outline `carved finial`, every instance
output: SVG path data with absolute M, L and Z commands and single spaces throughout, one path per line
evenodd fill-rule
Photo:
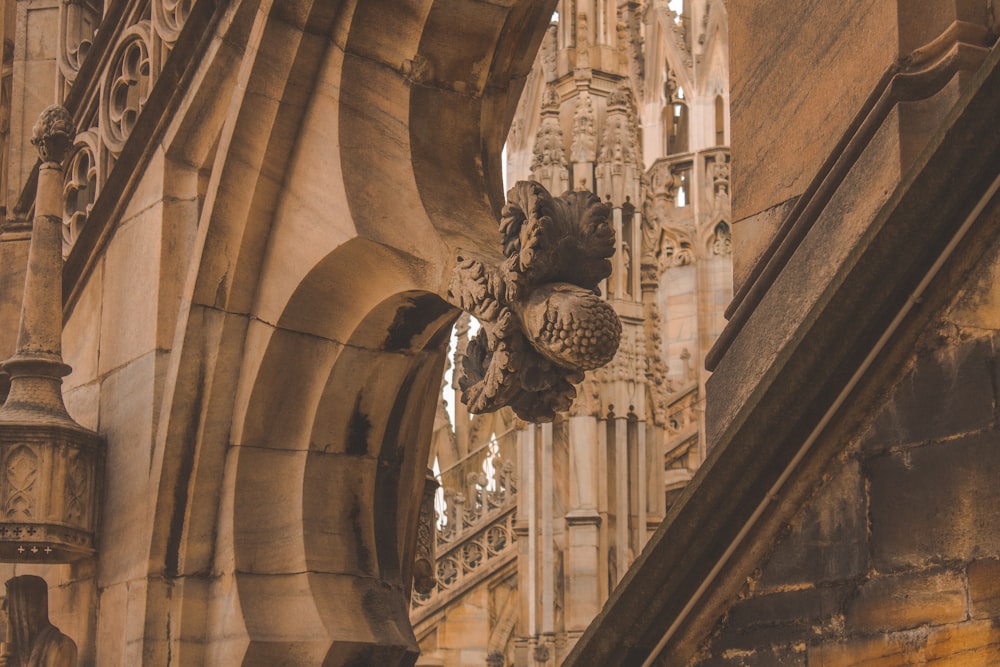
M 72 146 L 75 134 L 72 117 L 66 109 L 59 105 L 52 105 L 43 110 L 33 128 L 33 137 L 30 142 L 36 147 L 43 162 L 62 162 Z

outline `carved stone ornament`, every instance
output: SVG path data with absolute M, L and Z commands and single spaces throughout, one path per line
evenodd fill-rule
M 72 146 L 75 133 L 73 119 L 65 108 L 59 105 L 52 105 L 43 110 L 32 129 L 33 134 L 31 142 L 38 150 L 43 162 L 54 162 L 61 163 L 66 156 Z
M 435 526 L 437 518 L 434 506 L 435 491 L 440 486 L 430 469 L 426 476 L 419 514 L 417 532 L 416 557 L 414 562 L 413 587 L 416 592 L 425 595 L 429 594 L 435 587 L 437 583 L 434 566 L 435 560 Z
M 532 165 L 533 177 L 538 178 L 537 171 L 545 167 L 565 167 L 567 163 L 563 143 L 563 135 L 559 120 L 559 95 L 553 86 L 547 86 L 543 99 L 542 117 L 537 134 L 533 152 Z
M 580 94 L 578 103 L 574 113 L 573 130 L 573 139 L 571 149 L 571 160 L 575 163 L 584 163 L 594 161 L 596 153 L 596 145 L 597 141 L 594 109 L 590 94 L 585 90 Z
M 585 372 L 605 365 L 615 356 L 621 337 L 621 324 L 612 306 L 600 298 L 599 283 L 610 275 L 615 243 L 609 208 L 590 192 L 568 192 L 556 199 L 539 183 L 519 181 L 511 190 L 499 224 L 506 260 L 499 266 L 460 254 L 449 285 L 449 301 L 475 316 L 483 325 L 476 338 L 470 341 L 460 372 L 462 399 L 472 413 L 490 412 L 509 405 L 518 417 L 533 422 L 553 420 L 557 412 L 568 410 L 576 393 L 573 385 L 582 381 Z

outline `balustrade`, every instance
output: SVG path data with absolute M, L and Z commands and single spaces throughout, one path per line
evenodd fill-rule
M 437 507 L 438 519 L 436 526 L 436 584 L 430 592 L 423 594 L 415 591 L 412 600 L 413 612 L 424 613 L 437 607 L 472 578 L 488 572 L 494 563 L 503 562 L 514 553 L 515 534 L 513 525 L 517 501 L 516 456 L 517 433 L 510 431 L 492 439 L 437 475 L 440 485 Z

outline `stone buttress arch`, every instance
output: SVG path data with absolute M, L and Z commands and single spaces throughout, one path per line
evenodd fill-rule
M 496 216 L 502 203 L 499 150 L 555 1 L 516 0 L 505 6 L 450 0 L 397 1 L 241 0 L 233 3 L 220 31 L 217 59 L 203 66 L 231 84 L 220 88 L 211 75 L 201 78 L 189 109 L 204 125 L 197 134 L 216 151 L 187 277 L 166 379 L 151 474 L 159 489 L 153 509 L 143 659 L 149 665 L 225 664 L 411 664 L 417 655 L 407 611 L 417 510 L 449 328 L 457 312 L 442 301 L 457 248 L 496 255 Z M 219 88 L 230 92 L 227 98 L 210 99 Z

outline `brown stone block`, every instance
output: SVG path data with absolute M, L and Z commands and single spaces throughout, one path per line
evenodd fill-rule
M 870 639 L 863 639 L 840 643 L 823 644 L 809 647 L 807 655 L 809 664 L 825 667 L 898 667 L 912 663 L 908 662 L 912 651 L 904 640 L 895 636 L 888 635 Z
M 973 618 L 1000 618 L 1000 560 L 994 559 L 981 560 L 971 563 L 967 569 L 971 607 L 971 614 Z
M 966 616 L 966 598 L 964 582 L 960 575 L 950 571 L 939 570 L 932 572 L 920 572 L 901 575 L 876 577 L 862 586 L 859 594 L 848 607 L 844 622 L 849 632 L 859 631 L 865 633 L 907 629 L 928 624 L 934 625 L 962 621 Z
M 862 574 L 867 564 L 866 539 L 867 535 L 866 508 L 862 476 L 857 462 L 851 461 L 842 466 L 835 476 L 825 484 L 819 493 L 792 521 L 791 530 L 777 546 L 762 571 L 760 582 L 761 587 L 785 586 L 808 583 L 817 583 L 851 579 Z
M 1000 436 L 993 431 L 952 441 L 920 447 L 878 458 L 867 464 L 870 487 L 871 553 L 875 569 L 884 571 L 952 560 L 968 560 L 1000 553 L 1000 515 L 995 509 L 1000 501 Z
M 725 627 L 713 643 L 712 653 L 717 654 L 729 650 L 749 650 L 781 645 L 788 646 L 809 640 L 819 629 L 829 625 L 832 619 L 840 613 L 847 595 L 852 588 L 845 586 L 839 586 L 785 591 L 758 596 L 739 602 L 730 610 Z
M 937 629 L 928 636 L 923 656 L 926 665 L 937 667 L 996 667 L 1000 662 L 1000 630 L 993 622 L 969 622 Z
M 992 347 L 989 339 L 983 338 L 949 346 L 918 356 L 913 367 L 896 387 L 876 418 L 872 427 L 862 440 L 862 447 L 869 451 L 877 451 L 884 448 L 947 437 L 986 427 L 993 420 Z
M 732 227 L 732 241 L 735 250 L 733 254 L 733 288 L 738 291 L 742 288 L 759 257 L 771 242 L 784 219 L 797 201 L 795 197 L 735 222 Z
M 932 665 L 936 667 L 994 667 L 1000 663 L 1000 632 L 990 623 L 980 623 L 952 625 L 932 630 L 881 635 L 876 637 L 837 643 L 828 643 L 810 647 L 808 651 L 808 664 L 826 667 L 900 667 L 914 665 Z
M 740 652 L 733 654 L 711 656 L 703 660 L 691 663 L 691 667 L 804 667 L 808 664 L 806 652 L 789 649 L 771 649 L 764 648 L 750 652 Z

